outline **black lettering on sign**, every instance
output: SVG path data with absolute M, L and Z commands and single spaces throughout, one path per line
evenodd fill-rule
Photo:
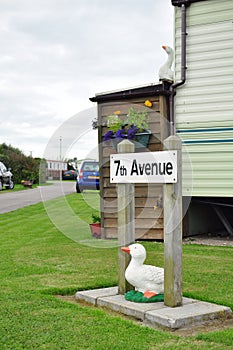
M 158 173 L 158 164 L 156 163 L 152 163 L 152 175 L 155 175 L 153 174 L 157 175 Z M 155 174 L 154 171 L 154 167 L 155 169 Z
M 114 164 L 117 164 L 116 175 L 114 176 L 118 176 L 118 174 L 120 166 L 120 160 L 114 160 Z
M 132 176 L 133 175 L 139 175 L 138 170 L 137 163 L 135 159 L 134 158 L 132 165 L 131 171 L 130 175 Z
M 165 175 L 165 164 L 164 163 L 160 164 L 162 163 L 159 163 L 159 174 L 161 175 Z
M 132 164 L 130 176 L 135 175 L 141 175 L 141 176 L 145 175 L 149 176 L 150 175 L 172 175 L 173 169 L 173 165 L 171 162 L 165 163 L 166 162 L 151 163 L 137 163 L 137 161 L 138 160 L 134 159 Z M 123 171 L 121 171 L 121 175 L 123 175 Z M 126 172 L 126 169 L 123 170 Z M 124 175 L 126 175 L 125 172 Z
M 170 162 L 169 161 L 166 165 L 166 171 L 168 175 L 172 175 L 173 167 L 172 163 Z
M 142 166 L 139 162 L 139 175 L 143 175 L 143 171 L 144 171 L 145 164 L 142 164 Z
M 127 176 L 127 168 L 126 167 L 122 165 L 120 168 L 120 175 L 123 176 Z
M 146 163 L 145 167 L 145 171 L 146 175 L 150 175 L 151 169 L 151 165 L 148 163 Z

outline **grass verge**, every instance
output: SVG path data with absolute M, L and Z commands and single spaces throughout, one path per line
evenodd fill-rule
M 1 291 L 0 296 L 0 349 L 70 349 L 120 349 L 178 349 L 231 349 L 233 333 L 232 329 L 208 333 L 201 333 L 197 336 L 183 338 L 168 332 L 146 328 L 115 315 L 111 315 L 102 310 L 82 305 L 68 303 L 54 297 L 55 294 L 73 294 L 79 290 L 117 285 L 117 248 L 95 248 L 82 245 L 71 240 L 64 235 L 51 223 L 42 203 L 0 215 L 1 219 L 0 247 L 1 251 L 0 268 Z M 183 265 L 184 295 L 233 307 L 232 294 L 233 267 L 232 263 L 233 247 L 210 247 L 190 245 L 184 245 L 183 250 Z M 80 216 L 85 223 L 89 222 L 93 211 L 93 204 L 99 202 L 96 194 L 90 193 L 89 197 L 84 197 L 80 194 L 73 194 L 66 197 L 67 202 L 74 212 Z M 148 254 L 147 263 L 163 266 L 163 243 L 144 242 Z M 59 205 L 60 199 L 51 201 L 54 207 Z M 80 225 L 80 231 L 88 230 L 85 225 Z

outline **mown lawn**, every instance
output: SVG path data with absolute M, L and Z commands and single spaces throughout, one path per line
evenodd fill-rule
M 11 192 L 19 191 L 28 189 L 29 188 L 25 188 L 22 184 L 15 184 L 13 189 L 9 189 L 4 187 L 3 188 L 0 192 L 0 195 L 4 193 Z M 37 185 L 32 186 L 34 187 Z
M 2 191 L 0 191 L 0 195 L 8 192 L 10 193 L 13 192 L 25 190 L 29 190 L 30 189 L 29 187 L 25 187 L 21 184 L 15 184 L 13 189 L 10 189 L 3 187 Z M 37 184 L 33 184 L 32 188 L 35 188 L 39 185 Z M 46 186 L 49 185 L 47 182 Z
M 0 195 L 5 193 L 9 193 L 19 191 L 26 190 L 30 190 L 30 188 L 29 187 L 25 187 L 21 184 L 15 184 L 13 189 L 10 189 L 3 187 L 2 191 L 0 191 Z M 45 182 L 47 183 L 34 184 L 33 183 L 32 188 L 35 188 L 39 186 L 48 186 L 52 185 L 52 182 Z
M 0 349 L 55 349 L 104 349 L 133 349 L 137 350 L 148 349 L 186 349 L 232 349 L 233 337 L 233 329 L 227 329 L 216 332 L 199 334 L 192 337 L 180 337 L 172 333 L 143 327 L 131 321 L 90 306 L 66 302 L 56 297 L 57 294 L 68 295 L 74 294 L 77 290 L 113 286 L 117 284 L 117 248 L 96 248 L 73 241 L 59 231 L 50 220 L 56 208 L 61 208 L 61 198 L 50 202 L 45 209 L 42 203 L 1 215 L 0 250 L 0 282 L 1 286 L 0 301 Z M 229 306 L 233 309 L 232 286 L 233 268 L 232 264 L 233 252 L 232 247 L 209 247 L 190 245 L 184 245 L 183 250 L 183 284 L 184 295 Z M 91 206 L 99 200 L 95 193 L 91 192 L 86 195 L 84 200 L 81 194 L 73 194 L 66 197 L 66 203 L 83 222 L 79 227 L 78 237 L 88 237 L 89 233 L 86 223 L 90 221 L 91 213 L 95 211 Z M 148 254 L 147 263 L 163 266 L 163 244 L 152 242 L 144 242 Z

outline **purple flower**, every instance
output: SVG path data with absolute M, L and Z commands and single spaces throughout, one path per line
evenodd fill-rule
M 131 125 L 128 129 L 128 125 L 126 123 L 123 127 L 115 132 L 115 133 L 111 130 L 107 132 L 106 133 L 104 136 L 103 141 L 107 141 L 114 138 L 123 139 L 125 138 L 130 139 L 134 139 L 135 137 L 135 136 L 139 130 L 139 128 L 133 125 Z M 127 129 L 126 127 L 127 125 Z
M 103 140 L 104 142 L 108 140 L 112 139 L 114 134 L 113 131 L 110 131 L 106 132 L 106 134 L 104 136 Z
M 115 138 L 124 138 L 125 136 L 125 132 L 124 128 L 119 130 L 115 133 Z
M 138 131 L 139 130 L 136 126 L 132 125 L 128 130 L 127 134 L 127 138 L 129 139 L 133 139 L 135 136 L 135 135 Z

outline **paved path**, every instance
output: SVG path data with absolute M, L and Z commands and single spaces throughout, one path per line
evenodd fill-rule
M 35 204 L 42 201 L 45 201 L 62 196 L 75 192 L 75 182 L 67 182 L 63 181 L 63 182 L 58 181 L 53 183 L 52 185 L 46 186 L 40 186 L 34 189 L 23 190 L 14 192 L 9 190 L 4 190 L 0 194 L 0 214 L 8 212 L 30 205 Z
M 230 319 L 232 320 L 232 312 L 230 307 L 222 306 L 196 300 L 184 297 L 182 306 L 176 307 L 167 307 L 164 302 L 146 303 L 137 303 L 126 300 L 124 295 L 118 295 L 118 287 L 107 288 L 84 291 L 78 291 L 75 295 L 75 299 L 78 301 L 84 301 L 98 307 L 104 307 L 115 312 L 126 315 L 138 320 L 141 320 L 144 325 L 151 327 L 164 327 L 170 330 L 184 329 L 189 330 L 195 327 L 202 327 L 207 329 L 208 323 L 216 321 L 220 329 L 222 330 L 222 323 L 221 326 L 219 322 L 221 314 L 221 323 Z

